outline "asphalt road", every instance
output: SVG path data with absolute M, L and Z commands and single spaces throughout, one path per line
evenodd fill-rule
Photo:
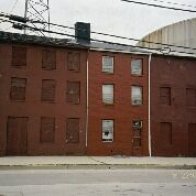
M 51 196 L 124 196 L 137 196 L 141 195 L 148 196 L 179 196 L 196 196 L 196 170 L 185 170 L 153 169 L 129 169 L 111 170 L 107 169 L 103 170 L 58 170 L 46 169 L 42 170 L 36 169 L 38 170 L 0 170 L 0 196 Z

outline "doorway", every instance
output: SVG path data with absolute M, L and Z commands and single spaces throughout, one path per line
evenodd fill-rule
M 8 117 L 7 128 L 7 150 L 6 154 L 9 155 L 16 155 L 20 156 L 23 155 L 27 155 L 27 130 L 28 118 L 26 117 Z

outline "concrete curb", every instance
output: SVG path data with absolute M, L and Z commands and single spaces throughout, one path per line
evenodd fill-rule
M 30 169 L 181 169 L 196 170 L 196 165 L 173 165 L 155 164 L 29 164 L 27 165 L 0 165 L 0 170 L 23 169 L 25 170 Z

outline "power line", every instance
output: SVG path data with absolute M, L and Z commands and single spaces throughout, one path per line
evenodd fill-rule
M 160 8 L 173 10 L 178 11 L 182 11 L 187 12 L 196 13 L 196 10 L 183 9 L 181 8 L 170 7 L 162 5 L 155 4 L 151 3 L 140 2 L 129 0 L 120 0 L 122 1 L 130 3 L 138 4 L 148 6 Z
M 15 0 L 15 1 L 10 11 L 10 13 L 12 13 L 16 6 L 19 0 Z M 6 14 L 4 12 L 0 12 L 0 16 L 4 16 Z M 6 30 L 10 29 L 10 27 L 7 29 Z M 0 22 L 0 23 L 1 24 L 3 21 Z
M 96 34 L 101 35 L 112 37 L 128 40 L 135 41 L 139 41 L 143 43 L 150 43 L 162 46 L 169 47 L 174 47 L 183 49 L 187 49 L 195 51 L 196 49 L 196 48 L 193 48 L 179 45 L 167 44 L 158 42 L 146 41 L 133 38 L 125 37 L 111 34 L 96 32 L 92 31 L 92 33 Z M 75 28 L 68 26 L 61 25 L 53 23 L 49 23 L 52 25 L 57 26 L 64 28 L 68 28 L 74 30 Z M 76 36 L 68 34 L 62 33 L 61 33 L 54 31 L 48 31 L 48 33 L 53 33 L 61 35 L 72 36 L 70 37 L 74 37 Z M 28 27 L 37 31 L 43 31 L 42 29 L 38 28 L 31 27 L 26 25 Z M 121 43 L 109 42 L 106 41 L 105 43 L 115 44 L 119 44 Z M 150 49 L 152 49 L 152 48 L 141 46 L 136 46 L 138 47 Z M 15 24 L 16 23 L 9 21 L 11 20 L 3 20 L 3 22 L 10 22 Z M 9 19 L 10 18 L 14 19 L 13 18 L 13 15 L 10 15 Z M 93 41 L 97 41 L 99 40 L 91 39 Z M 23 20 L 19 22 L 25 23 L 24 22 Z M 20 18 L 21 17 L 16 16 L 16 17 L 20 19 Z M 40 22 L 38 21 L 31 21 L 34 22 Z M 124 44 L 127 46 L 129 45 Z M 157 49 L 160 50 L 160 48 Z M 46 30 L 45 32 L 47 32 Z M 102 41 L 104 41 L 103 39 Z M 123 45 L 122 43 L 121 45 Z M 131 46 L 133 46 L 132 44 Z M 194 52 L 193 54 L 195 54 Z M 24 19 L 22 18 L 21 19 Z
M 128 37 L 115 35 L 113 34 L 104 33 L 100 32 L 91 31 L 92 34 L 102 35 L 105 36 L 112 37 L 125 40 L 140 42 L 145 43 L 159 45 L 161 46 L 174 47 L 185 49 L 196 50 L 196 48 L 189 47 L 181 45 L 168 44 L 159 42 L 147 41 L 139 39 Z M 48 23 L 51 25 L 60 27 L 65 28 L 72 29 L 70 30 L 75 30 L 75 28 L 73 27 L 61 25 L 53 23 Z
M 167 44 L 159 42 L 147 41 L 139 39 L 128 37 L 122 36 L 111 34 L 99 32 L 91 31 L 92 34 L 102 35 L 105 36 L 112 37 L 125 40 L 140 42 L 144 43 L 153 44 L 165 46 L 170 47 L 175 47 L 179 48 L 186 49 L 196 50 L 196 48 L 186 47 L 188 46 L 179 45 Z M 54 23 L 49 23 L 49 25 L 56 26 L 69 29 L 74 30 L 76 29 L 73 27 L 62 25 L 61 25 Z M 37 22 L 39 21 L 34 21 Z
M 102 35 L 105 36 L 112 37 L 125 40 L 134 41 L 144 43 L 153 44 L 166 47 L 174 47 L 183 49 L 196 50 L 196 48 L 189 47 L 181 45 L 168 44 L 159 42 L 147 41 L 139 39 L 128 37 L 115 35 L 113 34 L 104 33 L 100 32 L 91 31 L 92 34 Z M 73 27 L 62 25 L 54 23 L 50 23 L 43 21 L 38 21 L 30 20 L 26 20 L 29 21 L 32 23 L 46 23 L 53 26 L 57 26 L 62 28 L 66 28 L 71 30 L 75 30 L 75 28 Z M 24 18 L 19 16 L 19 17 L 14 15 L 10 15 L 9 18 L 13 20 L 15 16 L 18 19 L 16 20 L 20 19 L 24 24 Z
M 161 52 L 162 48 L 152 48 L 141 46 L 136 46 L 125 44 L 124 44 L 117 42 L 113 42 L 97 39 L 92 38 L 89 40 L 96 42 L 104 43 L 109 44 L 122 46 L 129 47 L 138 48 L 150 50 L 152 51 L 152 50 Z M 70 37 L 75 37 L 75 35 L 72 35 L 58 32 L 44 29 L 41 29 L 33 27 L 27 25 L 23 25 L 23 26 L 34 30 L 35 31 L 42 31 L 48 33 L 56 34 L 60 35 L 64 35 Z M 180 51 L 170 50 L 170 52 L 176 53 L 174 52 L 188 55 L 196 55 L 195 53 L 190 52 L 186 52 Z M 192 50 L 196 51 L 196 48 L 192 49 Z M 88 45 L 85 46 L 88 47 Z M 83 44 L 82 46 L 84 46 Z
M 178 3 L 169 1 L 157 0 L 150 0 L 156 2 L 171 4 L 174 5 L 182 6 L 185 7 L 196 8 L 196 6 L 192 5 L 190 5 L 182 3 Z

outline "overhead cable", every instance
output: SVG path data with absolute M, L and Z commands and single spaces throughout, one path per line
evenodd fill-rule
M 104 43 L 109 44 L 117 45 L 122 46 L 131 47 L 145 49 L 149 50 L 153 50 L 161 52 L 162 50 L 162 48 L 152 48 L 141 46 L 136 46 L 125 44 L 124 44 L 117 42 L 112 42 L 104 40 L 96 39 L 92 38 L 89 40 L 96 42 Z M 33 27 L 26 25 L 24 25 L 22 24 L 24 28 L 29 28 L 35 31 L 42 31 L 48 33 L 56 34 L 60 35 L 64 35 L 70 37 L 75 37 L 75 35 L 68 34 L 66 33 L 62 33 L 54 31 L 43 29 Z M 180 51 L 170 50 L 170 52 L 185 54 L 190 55 L 195 55 L 195 53 L 191 52 L 186 52 Z M 191 50 L 196 51 L 196 48 L 192 48 Z M 88 45 L 87 46 L 88 48 Z
M 151 3 L 142 2 L 138 1 L 126 0 L 120 0 L 125 2 L 132 3 L 142 5 L 153 7 L 159 8 L 168 9 L 176 11 L 180 11 L 187 12 L 196 13 L 196 10 L 185 9 L 174 7 L 170 7 L 162 5 L 155 4 Z
M 155 44 L 161 46 L 170 47 L 174 47 L 183 49 L 187 49 L 191 50 L 196 51 L 196 48 L 189 47 L 185 46 L 178 45 L 168 44 L 157 42 L 146 41 L 133 38 L 125 37 L 111 34 L 96 32 L 92 32 L 92 33 L 100 35 L 108 36 L 122 39 L 135 41 L 139 41 L 145 43 L 150 43 Z M 24 27 L 26 26 L 26 27 L 30 28 L 35 31 L 39 31 L 46 32 L 54 34 L 63 35 L 71 37 L 75 37 L 75 35 L 68 34 L 66 33 L 62 33 L 54 31 L 49 31 L 42 29 L 29 26 L 20 23 L 18 23 Z M 127 46 L 132 46 L 134 45 L 120 44 L 122 43 L 110 42 L 104 40 L 92 39 L 91 39 L 92 41 L 103 42 L 111 44 L 115 44 Z M 75 29 L 75 28 L 67 26 L 55 24 L 56 23 L 49 23 L 56 26 L 60 26 L 64 28 Z M 147 49 L 151 49 L 153 48 L 141 46 L 135 46 L 138 47 Z M 16 23 L 9 20 L 3 20 L 3 22 L 12 22 L 10 23 L 14 24 Z M 162 48 L 158 48 L 158 50 L 162 50 Z M 191 54 L 196 54 L 194 53 L 188 53 Z M 37 20 L 36 22 L 38 22 Z
M 169 1 L 157 0 L 151 0 L 151 1 L 163 3 L 174 5 L 185 7 L 196 8 L 196 6 L 188 4 L 182 3 L 173 2 Z

